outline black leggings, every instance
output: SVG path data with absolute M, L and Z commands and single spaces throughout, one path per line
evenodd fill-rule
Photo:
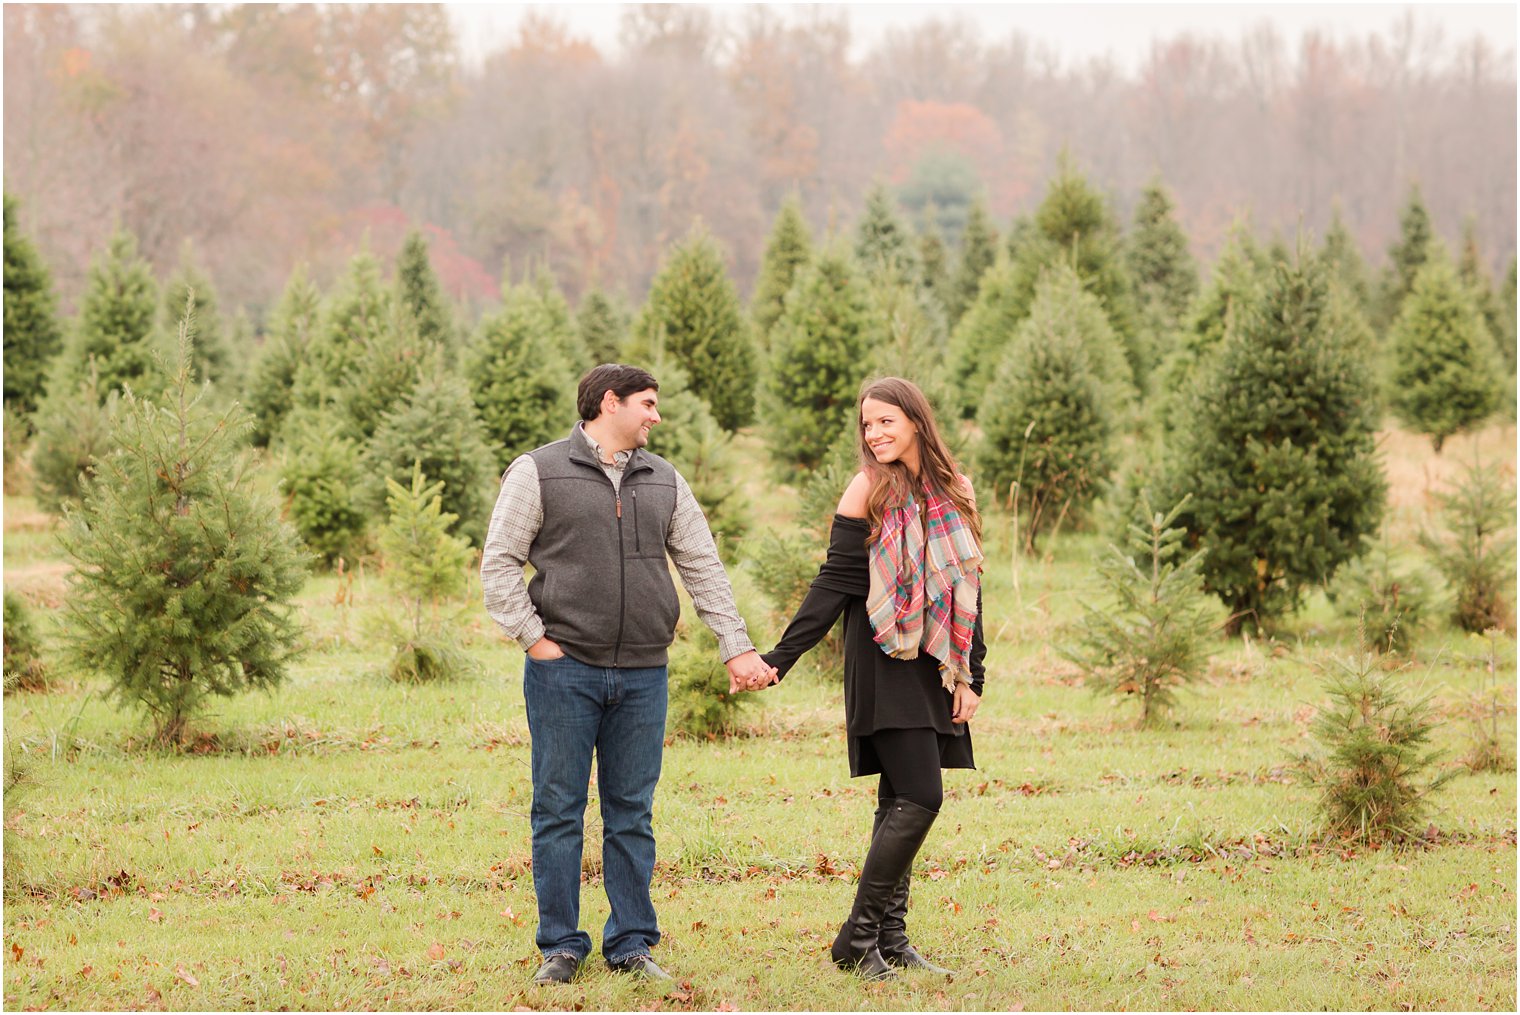
M 878 793 L 879 800 L 904 799 L 937 813 L 943 804 L 943 794 L 939 734 L 931 728 L 879 730 L 869 736 L 882 769 Z

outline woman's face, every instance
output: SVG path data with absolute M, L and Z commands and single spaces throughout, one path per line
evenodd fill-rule
M 916 473 L 919 463 L 919 445 L 917 429 L 900 407 L 867 396 L 861 404 L 861 421 L 864 440 L 877 462 L 883 464 L 899 461 Z

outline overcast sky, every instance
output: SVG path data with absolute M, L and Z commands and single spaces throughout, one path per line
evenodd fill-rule
M 1000 40 L 1016 30 L 1051 47 L 1067 63 L 1111 53 L 1127 71 L 1137 68 L 1154 40 L 1188 33 L 1232 39 L 1265 20 L 1273 24 L 1286 39 L 1295 40 L 1307 29 L 1320 29 L 1339 39 L 1387 32 L 1406 10 L 1414 12 L 1418 26 L 1438 26 L 1449 43 L 1482 34 L 1502 53 L 1516 48 L 1516 6 L 1512 4 L 1141 4 L 891 4 L 854 3 L 816 5 L 848 11 L 857 51 L 870 47 L 890 27 L 910 26 L 934 18 L 960 17 L 984 27 L 987 39 Z M 607 54 L 615 52 L 622 5 L 603 3 L 492 4 L 448 3 L 458 30 L 465 59 L 473 64 L 509 39 L 522 15 L 530 9 L 552 15 Z M 795 17 L 805 4 L 770 4 L 782 17 Z M 737 13 L 742 4 L 708 4 L 716 9 Z

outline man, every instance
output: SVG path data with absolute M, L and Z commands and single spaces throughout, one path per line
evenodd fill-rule
M 684 478 L 665 460 L 644 450 L 650 428 L 660 422 L 656 378 L 636 367 L 604 363 L 580 380 L 576 402 L 581 418 L 568 437 L 516 458 L 504 476 L 483 552 L 482 583 L 487 610 L 504 632 L 525 647 L 524 690 L 531 741 L 533 878 L 540 911 L 536 942 L 544 958 L 534 983 L 567 983 L 591 951 L 590 937 L 578 927 L 584 809 L 593 751 L 601 801 L 604 882 L 611 909 L 601 950 L 611 969 L 658 980 L 670 979 L 649 956 L 660 935 L 649 891 L 655 857 L 651 802 L 660 773 L 667 706 L 667 653 L 680 611 L 666 556 L 673 560 L 699 615 L 716 634 L 731 677 L 730 691 L 763 686 L 774 672 L 753 650 L 703 514 Z M 525 588 L 524 562 L 537 570 Z

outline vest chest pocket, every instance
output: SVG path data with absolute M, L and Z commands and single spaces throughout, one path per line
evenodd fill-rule
M 658 485 L 629 485 L 625 499 L 633 523 L 630 556 L 665 558 L 665 547 L 674 510 L 674 488 Z

